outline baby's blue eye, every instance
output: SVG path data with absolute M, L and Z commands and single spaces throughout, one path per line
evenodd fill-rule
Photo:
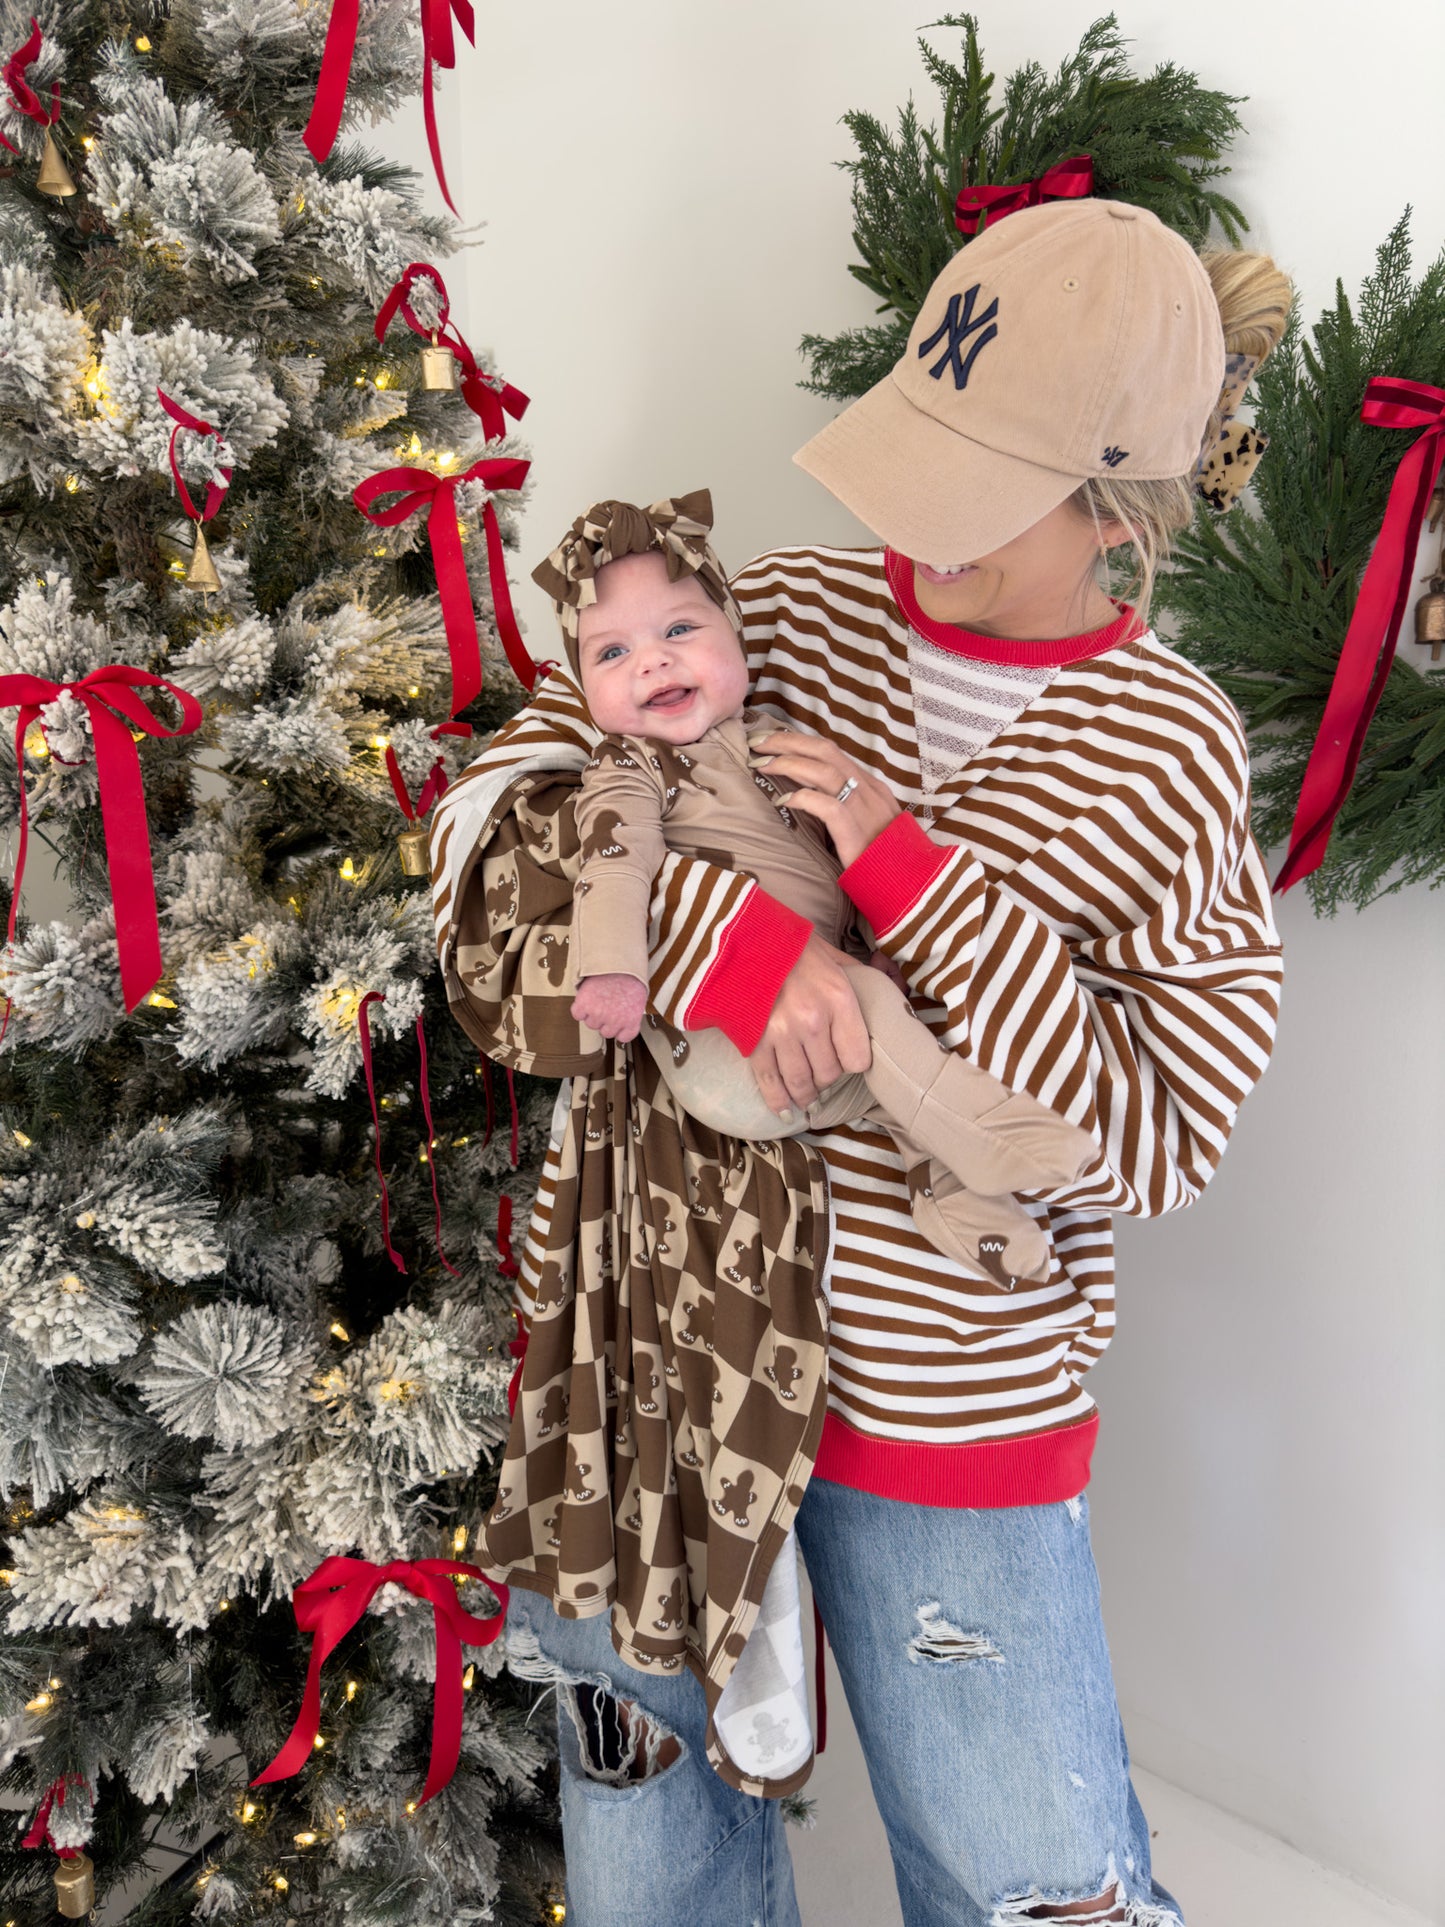
M 596 660 L 599 664 L 604 663 L 623 653 L 621 645 L 614 644 L 605 647 L 598 655 Z
M 666 637 L 670 638 L 680 632 L 685 634 L 692 632 L 696 625 L 688 621 L 680 620 L 670 625 L 665 633 Z

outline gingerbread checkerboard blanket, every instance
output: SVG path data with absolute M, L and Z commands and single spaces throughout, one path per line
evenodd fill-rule
M 826 1313 L 820 1287 L 829 1221 L 822 1159 L 796 1138 L 749 1144 L 722 1137 L 679 1111 L 648 1052 L 604 1044 L 572 1022 L 566 944 L 579 852 L 571 807 L 575 771 L 528 773 L 505 787 L 481 823 L 453 824 L 471 845 L 448 910 L 456 940 L 446 953 L 452 1007 L 471 1035 L 497 1061 L 571 1078 L 570 1099 L 549 1155 L 553 1201 L 545 1232 L 528 1247 L 535 1310 L 496 1501 L 485 1529 L 483 1564 L 498 1577 L 545 1595 L 564 1617 L 610 1613 L 613 1644 L 625 1662 L 646 1672 L 689 1666 L 704 1684 L 710 1710 L 708 1758 L 726 1780 L 748 1792 L 777 1797 L 804 1783 L 812 1762 L 807 1730 L 784 1739 L 789 1696 L 775 1660 L 789 1641 L 770 1629 L 754 1686 L 718 1709 L 762 1613 L 772 1630 L 786 1620 L 790 1573 L 777 1567 L 816 1455 L 826 1403 Z

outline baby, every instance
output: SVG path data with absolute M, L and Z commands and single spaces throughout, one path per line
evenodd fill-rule
M 532 576 L 555 600 L 568 659 L 596 727 L 607 734 L 583 775 L 575 814 L 583 856 L 575 891 L 569 966 L 576 979 L 573 1019 L 619 1042 L 642 1038 L 681 1107 L 704 1123 L 739 1139 L 767 1139 L 859 1121 L 889 1130 L 907 1170 L 915 1224 L 938 1250 L 1004 1290 L 1046 1276 L 1050 1252 L 1041 1228 L 1009 1193 L 1075 1181 L 1097 1154 L 1091 1137 L 938 1044 L 887 970 L 869 966 L 851 904 L 838 884 L 841 867 L 819 824 L 785 804 L 786 785 L 767 777 L 748 740 L 772 733 L 777 723 L 746 707 L 748 680 L 739 613 L 709 539 L 711 495 L 700 492 L 643 508 L 610 500 L 592 506 Z M 780 1118 L 762 1099 L 746 1062 L 720 1029 L 675 1034 L 647 1026 L 649 912 L 654 878 L 668 849 L 747 873 L 844 955 L 872 1045 L 871 1067 L 834 1082 L 804 1113 Z

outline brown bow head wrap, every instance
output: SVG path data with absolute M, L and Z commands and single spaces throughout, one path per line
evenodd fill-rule
M 741 615 L 728 587 L 725 571 L 708 540 L 714 516 L 710 492 L 705 489 L 642 506 L 611 500 L 596 503 L 577 519 L 559 544 L 532 573 L 532 579 L 553 599 L 571 669 L 579 679 L 578 630 L 580 612 L 597 600 L 595 573 L 612 562 L 627 555 L 661 552 L 672 582 L 692 573 L 741 635 Z

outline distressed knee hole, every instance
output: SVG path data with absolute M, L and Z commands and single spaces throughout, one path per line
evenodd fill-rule
M 631 1701 L 616 1698 L 601 1685 L 582 1681 L 570 1688 L 570 1708 L 579 1737 L 584 1771 L 592 1780 L 611 1785 L 625 1785 L 648 1781 L 675 1765 L 682 1755 L 682 1742 L 665 1725 Z
M 1102 1891 L 1091 1896 L 1077 1897 L 1061 1894 L 1046 1894 L 1038 1887 L 1003 1899 L 990 1917 L 989 1927 L 1024 1927 L 1024 1923 L 1064 1921 L 1089 1923 L 1089 1927 L 1104 1927 L 1104 1923 L 1118 1923 L 1120 1927 L 1183 1927 L 1176 1912 L 1147 1902 L 1130 1901 L 1111 1857 L 1107 1868 Z
M 1033 1921 L 1044 1922 L 1069 1919 L 1097 1923 L 1127 1923 L 1126 1910 L 1114 1902 L 1112 1893 L 1072 1903 L 1047 1903 L 1040 1907 L 1027 1910 L 1020 1918 Z
M 916 1614 L 918 1628 L 905 1647 L 910 1663 L 945 1664 L 981 1660 L 1003 1663 L 1004 1656 L 987 1636 L 981 1633 L 964 1631 L 943 1617 L 940 1602 L 927 1600 L 918 1606 Z
M 506 1656 L 509 1668 L 516 1676 L 555 1688 L 577 1732 L 584 1773 L 591 1779 L 609 1785 L 630 1785 L 652 1779 L 682 1759 L 685 1743 L 653 1715 L 632 1702 L 613 1696 L 609 1679 L 581 1679 L 544 1653 L 532 1629 L 520 1626 L 508 1630 Z

